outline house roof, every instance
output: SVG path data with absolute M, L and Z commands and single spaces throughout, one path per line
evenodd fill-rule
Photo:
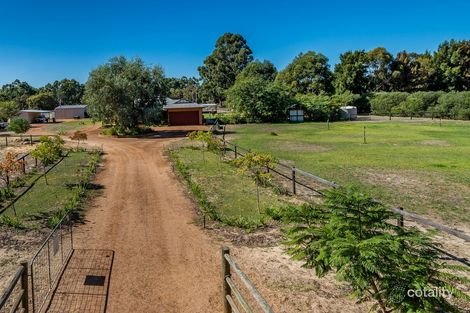
M 192 102 L 187 100 L 181 99 L 176 99 L 166 98 L 166 105 L 163 106 L 163 110 L 174 109 L 187 109 L 192 108 L 196 109 L 203 108 L 207 106 L 206 104 L 200 104 Z
M 79 104 L 75 104 L 77 105 L 61 105 L 55 108 L 56 109 L 83 109 L 87 107 L 87 105 Z

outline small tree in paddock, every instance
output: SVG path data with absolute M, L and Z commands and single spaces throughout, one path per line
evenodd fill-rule
M 243 172 L 247 173 L 254 179 L 256 184 L 257 200 L 258 214 L 260 211 L 260 204 L 259 185 L 266 185 L 270 182 L 271 178 L 271 174 L 266 169 L 276 166 L 276 159 L 269 154 L 263 154 L 250 152 L 241 157 L 237 158 L 232 162 Z
M 202 151 L 203 159 L 205 162 L 205 150 L 212 151 L 218 151 L 222 148 L 221 147 L 220 141 L 213 137 L 210 131 L 194 131 L 188 134 L 188 138 L 192 141 L 197 141 L 201 142 L 202 146 Z
M 37 146 L 31 153 L 31 155 L 39 160 L 43 166 L 46 184 L 48 184 L 46 167 L 54 163 L 54 161 L 61 157 L 63 149 L 64 142 L 60 136 L 55 136 L 54 138 L 50 138 L 46 136 L 42 136 L 40 139 L 40 143 Z
M 87 134 L 83 132 L 79 131 L 75 131 L 69 138 L 72 140 L 76 140 L 77 142 L 77 148 L 79 147 L 80 141 L 84 141 L 83 142 L 87 140 Z
M 285 230 L 286 242 L 289 248 L 288 253 L 295 259 L 305 261 L 305 267 L 314 268 L 317 276 L 322 277 L 334 271 L 338 280 L 348 282 L 353 290 L 352 295 L 360 301 L 373 301 L 370 312 L 460 312 L 446 297 L 445 293 L 456 298 L 462 298 L 469 301 L 470 297 L 458 288 L 459 284 L 469 284 L 469 280 L 454 273 L 469 268 L 446 264 L 440 260 L 434 243 L 427 236 L 416 229 L 407 229 L 389 224 L 388 220 L 396 218 L 394 214 L 368 196 L 362 194 L 354 189 L 336 189 L 326 193 L 326 205 L 307 204 L 300 208 L 284 209 L 271 214 L 289 225 Z M 408 291 L 428 292 L 437 288 L 444 292 L 420 297 Z
M 1 178 L 5 181 L 8 189 L 10 186 L 10 180 L 11 176 L 19 172 L 21 169 L 23 165 L 23 161 L 17 159 L 15 154 L 11 152 L 7 152 L 3 160 L 0 161 L 0 174 Z

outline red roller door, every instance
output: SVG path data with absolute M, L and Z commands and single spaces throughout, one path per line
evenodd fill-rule
M 169 124 L 172 125 L 199 125 L 199 110 L 194 110 L 196 111 L 170 111 L 168 112 L 169 116 Z

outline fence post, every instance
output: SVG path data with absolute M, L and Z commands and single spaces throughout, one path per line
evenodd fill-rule
M 222 256 L 223 278 L 223 293 L 224 309 L 224 313 L 232 313 L 232 309 L 229 302 L 228 301 L 226 296 L 230 296 L 231 294 L 230 286 L 228 284 L 226 280 L 227 277 L 231 277 L 230 266 L 228 262 L 225 258 L 225 254 L 230 254 L 230 251 L 228 247 L 224 246 L 222 248 Z
M 29 298 L 28 279 L 28 262 L 22 262 L 21 265 L 23 267 L 23 271 L 21 279 L 21 286 L 23 290 L 22 303 L 22 307 L 24 308 L 24 312 L 28 313 L 29 311 Z
M 8 145 L 8 138 L 9 137 L 5 136 L 5 143 L 7 147 Z
M 235 159 L 237 159 L 237 146 L 235 143 L 234 148 Z
M 296 194 L 296 175 L 295 166 L 293 166 L 292 169 L 292 186 L 293 194 Z
M 403 215 L 400 214 L 398 218 L 397 219 L 397 226 L 400 227 L 404 227 L 404 220 Z M 399 207 L 398 209 L 402 211 L 403 211 L 403 208 Z
M 37 169 L 38 165 L 38 160 L 35 156 L 35 166 Z
M 26 174 L 26 164 L 25 157 L 23 157 L 22 160 L 22 164 L 23 174 Z
M 33 145 L 33 141 L 32 143 L 33 139 L 31 134 L 30 137 L 30 145 Z

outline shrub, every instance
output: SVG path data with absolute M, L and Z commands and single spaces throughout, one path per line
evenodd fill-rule
M 300 95 L 296 97 L 296 100 L 304 107 L 306 115 L 306 119 L 314 121 L 325 121 L 329 119 L 330 121 L 339 120 L 341 116 L 341 112 L 340 107 L 343 105 L 333 102 L 331 97 L 326 95 L 316 95 L 310 94 L 308 95 Z M 335 101 L 337 101 L 342 98 L 336 98 Z
M 30 129 L 30 124 L 27 120 L 23 118 L 22 118 L 19 117 L 11 119 L 11 120 L 7 128 L 10 131 L 12 131 L 19 134 L 20 133 L 24 133 Z
M 379 115 L 390 114 L 393 112 L 393 108 L 398 106 L 407 99 L 409 94 L 404 92 L 390 92 L 386 93 L 384 92 L 382 93 L 377 93 L 372 95 L 370 102 L 372 112 Z
M 3 216 L 0 216 L 0 224 L 3 225 L 19 229 L 21 229 L 25 228 L 25 227 L 21 220 L 20 221 L 17 217 L 5 215 L 1 215 Z
M 437 108 L 439 112 L 452 118 L 463 119 L 470 119 L 470 92 L 450 92 L 441 95 L 438 100 Z
M 245 114 L 237 112 L 230 112 L 226 113 L 219 113 L 215 116 L 219 121 L 222 124 L 244 124 L 250 121 L 250 122 L 253 121 L 249 119 Z

